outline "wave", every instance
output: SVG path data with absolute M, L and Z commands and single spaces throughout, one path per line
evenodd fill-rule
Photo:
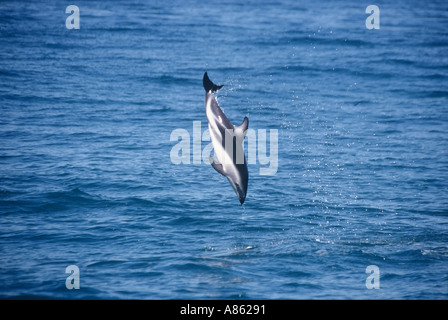
M 290 36 L 282 37 L 278 39 L 278 43 L 298 44 L 303 45 L 303 44 L 312 45 L 322 45 L 336 47 L 344 47 L 349 46 L 357 48 L 369 48 L 375 46 L 374 42 L 356 39 L 342 38 L 331 38 L 329 37 L 325 38 L 321 37 L 317 37 L 314 35 L 308 34 L 310 35 L 294 36 L 295 35 Z

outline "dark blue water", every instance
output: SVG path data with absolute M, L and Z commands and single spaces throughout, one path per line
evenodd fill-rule
M 65 28 L 67 1 L 1 1 L 0 14 L 0 298 L 191 299 L 448 299 L 448 4 L 444 1 L 377 1 L 283 2 L 237 1 L 74 1 L 80 10 L 80 29 Z M 176 142 L 170 141 L 172 130 L 184 129 L 193 134 L 193 121 L 201 121 L 201 133 L 207 129 L 202 78 L 205 70 L 215 82 L 226 84 L 217 95 L 227 117 L 237 125 L 248 115 L 251 129 L 278 129 L 278 169 L 273 176 L 260 175 L 261 162 L 249 165 L 250 180 L 246 202 L 242 207 L 229 183 L 207 163 L 174 165 L 169 154 Z M 365 8 L 372 3 L 380 8 L 380 29 L 367 30 Z M 67 290 L 65 268 L 75 264 L 80 270 L 80 289 Z M 368 289 L 366 267 L 374 264 L 379 269 L 379 289 Z

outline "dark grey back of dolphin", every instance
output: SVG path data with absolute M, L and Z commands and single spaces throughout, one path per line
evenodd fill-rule
M 227 137 L 233 139 L 232 147 L 233 147 L 232 154 L 233 170 L 223 170 L 222 164 L 212 162 L 212 165 L 215 170 L 226 177 L 235 191 L 239 199 L 241 204 L 243 204 L 246 197 L 248 185 L 248 172 L 247 163 L 242 145 L 248 126 L 248 119 L 246 116 L 241 125 L 236 127 L 231 123 L 222 111 L 212 93 L 223 87 L 223 85 L 215 85 L 209 78 L 206 71 L 203 78 L 203 84 L 206 91 L 206 106 L 207 104 L 207 100 L 210 99 L 210 106 L 212 113 L 221 120 L 215 123 L 221 137 L 221 144 L 224 150 L 225 149 L 226 130 L 230 130 L 234 133 L 235 128 L 239 128 L 244 134 L 237 139 L 237 136 Z M 237 160 L 237 154 L 241 155 L 244 162 L 240 163 Z

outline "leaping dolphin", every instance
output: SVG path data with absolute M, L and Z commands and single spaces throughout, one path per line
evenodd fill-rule
M 215 170 L 227 178 L 237 195 L 241 204 L 245 201 L 248 185 L 248 171 L 247 164 L 242 145 L 248 129 L 248 119 L 246 116 L 241 125 L 235 126 L 229 121 L 219 106 L 213 94 L 215 92 L 223 87 L 223 85 L 215 85 L 209 78 L 206 71 L 203 77 L 203 85 L 206 92 L 205 97 L 205 110 L 208 121 L 208 125 L 214 151 L 219 163 L 218 163 L 210 156 L 210 162 Z

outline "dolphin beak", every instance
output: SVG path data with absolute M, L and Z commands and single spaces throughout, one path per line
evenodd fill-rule
M 237 190 L 235 190 L 239 199 L 241 206 L 244 202 L 246 197 L 246 195 L 240 188 L 238 184 L 236 189 Z
M 242 206 L 243 202 L 244 203 L 246 196 L 245 192 L 242 190 L 239 184 L 234 182 L 233 180 L 228 177 L 227 177 L 236 194 L 238 197 L 239 200 Z
M 245 200 L 245 196 L 244 195 L 240 195 L 239 193 L 238 197 L 241 204 L 242 205 L 243 204 Z

